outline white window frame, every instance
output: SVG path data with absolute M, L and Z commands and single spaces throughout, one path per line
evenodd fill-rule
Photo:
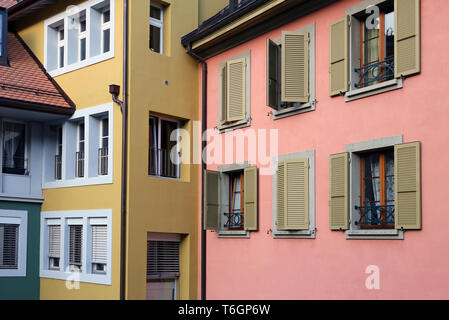
M 164 30 L 163 31 L 164 25 L 164 11 L 165 11 L 163 6 L 159 4 L 151 2 L 150 5 L 150 12 L 152 7 L 160 9 L 161 13 L 161 19 L 152 18 L 150 14 L 150 26 L 158 27 L 160 30 L 160 52 L 155 51 L 150 48 L 150 51 L 160 54 L 164 54 L 163 46 L 163 42 Z M 151 37 L 151 32 L 150 35 Z
M 45 278 L 74 281 L 107 285 L 112 285 L 112 230 L 113 224 L 112 213 L 112 209 L 101 209 L 97 210 L 69 211 L 45 212 L 41 212 L 40 253 L 40 277 Z M 98 222 L 107 226 L 107 264 L 105 273 L 94 273 L 92 266 L 92 257 L 91 253 L 92 247 L 92 238 L 91 240 L 92 226 Z M 82 265 L 81 272 L 70 272 L 69 263 L 69 226 L 74 224 L 83 225 L 82 240 Z M 48 244 L 48 220 L 53 220 L 59 218 L 61 226 L 60 270 L 54 270 L 49 268 Z
M 104 61 L 111 59 L 115 57 L 115 0 L 90 0 L 76 6 L 77 12 L 75 13 L 71 10 L 64 11 L 44 21 L 44 66 L 49 74 L 54 77 Z M 68 32 L 69 20 L 78 14 L 85 11 L 86 25 L 86 59 L 80 62 L 80 40 L 84 35 L 76 37 L 75 43 L 71 44 L 68 40 Z M 55 39 L 50 36 L 51 29 L 56 30 L 60 27 L 63 27 L 65 32 L 64 41 L 64 67 L 60 68 L 59 61 L 59 50 L 58 43 L 49 43 Z M 103 54 L 103 44 L 100 44 L 100 53 L 94 53 L 90 43 L 94 35 L 103 42 L 103 28 L 110 28 L 110 50 Z M 104 25 L 101 15 L 98 30 L 93 27 L 91 10 L 104 10 L 109 7 L 110 13 L 110 21 Z M 75 62 L 68 64 L 68 54 L 69 50 L 77 50 L 76 55 L 78 58 Z M 50 52 L 50 47 L 58 50 L 56 58 L 58 65 L 54 68 L 54 62 L 49 60 L 55 58 Z M 96 8 L 105 4 L 105 8 Z M 79 22 L 75 25 L 79 28 Z M 99 32 L 102 34 L 95 34 Z
M 111 40 L 112 36 L 111 27 L 112 23 L 111 22 L 112 19 L 111 12 L 110 8 L 105 8 L 101 13 L 101 53 L 104 54 L 105 54 L 111 51 Z M 110 32 L 109 50 L 106 52 L 105 53 L 104 42 L 104 32 L 107 30 L 111 31 Z M 107 11 L 109 11 L 109 21 L 105 22 L 104 13 Z
M 17 251 L 18 257 L 18 269 L 0 269 L 0 277 L 26 277 L 27 253 L 27 239 L 28 213 L 27 211 L 13 210 L 6 210 L 0 209 L 0 224 L 10 224 L 19 225 L 18 252 Z
M 88 42 L 87 22 L 87 20 L 86 15 L 79 18 L 79 33 L 78 37 L 79 45 L 78 43 L 79 48 L 78 55 L 78 61 L 81 61 L 79 62 L 86 60 L 88 58 L 88 54 L 87 50 Z M 81 58 L 81 52 L 82 54 L 81 47 L 82 49 L 81 43 L 84 38 L 85 40 L 85 51 L 86 49 L 85 55 L 85 59 L 83 60 Z M 83 22 L 85 22 L 86 26 L 86 30 L 84 31 L 81 30 L 82 21 Z
M 30 158 L 28 152 L 29 152 L 29 148 L 28 144 L 30 140 L 28 136 L 29 132 L 29 126 L 27 122 L 6 118 L 2 118 L 1 121 L 1 131 L 2 129 L 1 136 L 1 148 L 2 148 L 1 152 L 2 156 L 4 152 L 3 148 L 4 146 L 4 140 L 5 138 L 4 133 L 5 123 L 10 123 L 23 124 L 25 127 L 25 131 L 24 136 L 25 134 L 24 158 L 24 165 L 25 171 L 24 175 L 17 175 L 20 176 L 28 176 L 29 174 L 29 163 L 28 163 Z M 0 173 L 7 175 L 14 175 L 16 174 L 8 173 L 3 173 L 3 168 L 4 167 L 0 168 Z M 3 155 L 1 160 L 0 158 L 0 163 L 1 163 L 3 167 Z

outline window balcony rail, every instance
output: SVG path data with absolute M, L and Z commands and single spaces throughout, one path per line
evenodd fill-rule
M 381 205 L 371 204 L 363 207 L 355 206 L 355 209 L 360 211 L 360 220 L 355 222 L 356 225 L 360 225 L 361 229 L 362 227 L 368 228 L 385 227 L 394 226 L 395 209 L 395 205 Z
M 3 161 L 2 165 L 3 173 L 21 175 L 27 175 L 28 173 L 28 159 L 22 156 L 7 155 L 5 152 L 3 155 Z
M 364 87 L 369 86 L 376 83 L 385 81 L 390 80 L 394 78 L 394 57 L 392 57 L 384 60 L 384 61 L 372 63 L 367 65 L 360 68 L 356 68 L 355 71 L 359 76 L 360 80 L 355 85 L 356 88 L 360 88 Z
M 99 170 L 98 174 L 101 175 L 108 175 L 108 148 L 106 147 L 104 148 L 99 148 L 98 153 L 98 170 Z
M 84 156 L 84 152 L 77 152 L 76 155 L 76 159 L 75 176 L 79 178 L 83 178 L 84 176 L 84 163 L 85 159 Z
M 165 177 L 174 178 L 178 178 L 179 165 L 174 164 L 171 160 L 171 154 L 170 150 L 163 149 L 159 149 L 152 147 L 149 151 L 149 175 Z
M 224 225 L 225 228 L 234 229 L 239 229 L 243 228 L 244 224 L 244 216 L 243 211 L 239 210 L 232 210 L 231 212 L 225 213 L 223 214 L 227 217 L 227 221 Z
M 55 158 L 55 180 L 61 180 L 62 178 L 62 156 L 60 155 L 56 155 Z

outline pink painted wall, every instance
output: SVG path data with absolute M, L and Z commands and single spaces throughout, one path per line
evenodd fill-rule
M 449 298 L 449 207 L 447 199 L 449 183 L 449 117 L 448 86 L 449 63 L 446 55 L 449 50 L 449 37 L 445 28 L 449 4 L 447 0 L 421 0 L 421 74 L 404 79 L 404 88 L 348 103 L 341 97 L 329 98 L 329 23 L 344 16 L 346 8 L 358 2 L 358 0 L 339 1 L 339 2 L 208 60 L 208 128 L 217 126 L 218 63 L 251 49 L 251 128 L 279 129 L 279 155 L 316 149 L 316 225 L 318 229 L 316 239 L 275 239 L 266 231 L 272 228 L 272 176 L 259 176 L 259 232 L 251 232 L 250 239 L 222 239 L 213 232 L 207 231 L 207 299 L 418 299 Z M 422 141 L 422 231 L 405 231 L 404 240 L 346 240 L 344 232 L 329 231 L 329 154 L 345 152 L 345 144 L 402 134 L 405 142 Z M 266 114 L 272 110 L 266 106 L 266 38 L 279 38 L 282 30 L 294 30 L 316 22 L 316 95 L 318 103 L 315 111 L 274 121 Z M 377 265 L 381 269 L 380 290 L 368 290 L 365 286 L 367 265 Z M 217 169 L 214 164 L 208 169 Z

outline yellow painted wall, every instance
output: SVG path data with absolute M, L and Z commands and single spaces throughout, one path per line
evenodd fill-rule
M 184 130 L 192 131 L 193 120 L 199 120 L 198 95 L 198 63 L 187 54 L 180 42 L 182 36 L 197 28 L 198 16 L 198 0 L 168 1 L 164 2 L 166 6 L 164 18 L 164 55 L 149 51 L 149 0 L 131 1 L 130 43 L 132 48 L 130 59 L 130 107 L 129 208 L 128 239 L 127 298 L 132 299 L 146 299 L 146 256 L 148 232 L 175 233 L 185 235 L 181 244 L 180 299 L 196 299 L 198 287 L 198 199 L 198 171 L 201 167 L 192 165 L 182 166 L 181 181 L 176 181 L 148 176 L 149 129 L 148 125 L 150 111 L 188 120 Z
M 201 24 L 206 20 L 218 13 L 221 9 L 225 8 L 229 3 L 229 0 L 199 0 L 199 8 L 198 23 Z
M 120 279 L 120 224 L 121 166 L 121 115 L 120 108 L 115 104 L 114 109 L 114 151 L 113 184 L 43 190 L 45 200 L 41 211 L 89 210 L 98 209 L 113 209 L 112 275 L 112 286 L 82 283 L 79 290 L 68 290 L 63 280 L 41 278 L 41 299 L 119 299 Z M 115 0 L 115 58 L 55 77 L 58 83 L 76 104 L 78 110 L 111 102 L 111 96 L 108 90 L 108 85 L 112 83 L 122 85 L 122 68 L 123 0 Z M 44 62 L 44 21 L 49 18 L 64 11 L 68 5 L 75 5 L 84 1 L 60 1 L 41 9 L 26 17 L 17 23 L 17 29 L 20 35 L 42 63 Z

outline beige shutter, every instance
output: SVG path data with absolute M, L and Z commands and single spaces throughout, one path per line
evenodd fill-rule
M 395 20 L 395 77 L 397 78 L 420 72 L 420 0 L 395 0 L 394 4 Z
M 279 162 L 278 165 L 277 175 L 276 196 L 277 201 L 276 207 L 277 211 L 276 218 L 276 226 L 277 230 L 286 230 L 285 221 L 285 194 L 285 181 L 284 162 Z
M 413 143 L 408 143 L 395 146 L 395 201 L 396 205 L 395 212 L 395 225 L 396 229 L 421 229 L 421 191 L 420 172 L 421 168 L 420 155 L 420 142 L 415 142 Z
M 349 58 L 348 49 L 348 15 L 346 17 L 331 23 L 330 26 L 330 94 L 332 96 L 348 91 L 348 62 Z
M 309 166 L 308 159 L 299 159 L 297 160 L 286 160 L 284 163 L 284 187 L 285 193 L 284 198 L 285 228 L 289 230 L 307 230 L 309 227 L 309 209 L 308 196 L 309 192 L 308 187 L 308 178 Z
M 221 94 L 220 113 L 219 111 L 220 117 L 220 124 L 223 124 L 227 122 L 227 65 L 226 63 L 222 69 L 221 82 L 221 90 L 222 90 Z
M 349 176 L 348 172 L 349 160 L 349 153 L 343 153 L 341 154 L 331 155 L 330 160 L 330 230 L 348 230 L 349 214 Z
M 280 83 L 279 78 L 279 73 L 280 49 L 278 45 L 271 40 L 267 38 L 267 84 L 266 88 L 267 94 L 267 106 L 272 107 L 270 108 L 278 109 L 279 99 L 279 87 Z
M 253 166 L 255 167 L 244 168 L 244 186 L 243 190 L 244 194 L 244 229 L 247 230 L 254 231 L 258 229 L 258 221 L 257 217 L 258 213 L 258 174 L 257 167 Z
M 227 82 L 226 86 L 227 94 L 227 121 L 233 121 L 244 120 L 246 115 L 246 60 L 243 58 L 241 59 L 232 60 L 227 62 Z
M 219 172 L 206 170 L 204 176 L 204 230 L 218 230 L 219 226 L 220 204 L 220 176 Z
M 309 66 L 308 48 L 309 36 L 307 32 L 289 31 L 282 31 L 282 44 L 281 49 L 282 53 L 281 62 L 281 75 L 282 86 L 281 95 L 282 101 L 289 102 L 308 102 L 309 98 L 309 76 L 308 72 Z

